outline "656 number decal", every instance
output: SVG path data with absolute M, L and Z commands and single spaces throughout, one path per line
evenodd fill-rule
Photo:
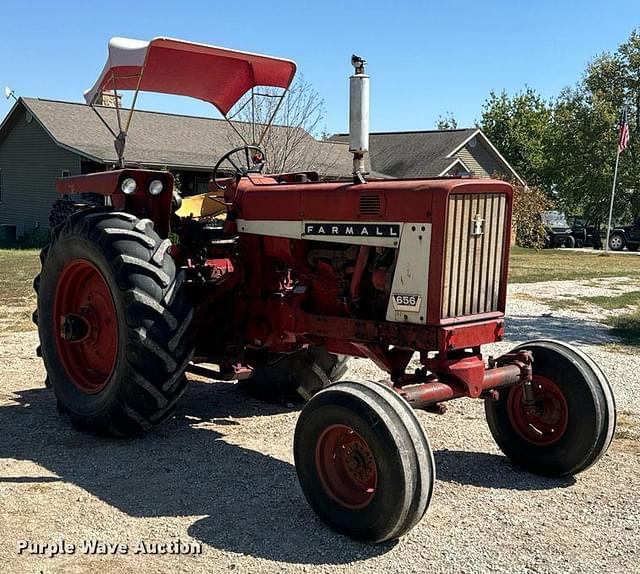
M 420 307 L 421 303 L 421 296 L 417 295 L 403 294 L 392 294 L 394 309 L 401 311 L 418 311 Z

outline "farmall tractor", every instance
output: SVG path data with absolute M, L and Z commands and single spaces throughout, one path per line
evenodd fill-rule
M 249 393 L 270 400 L 305 400 L 295 431 L 294 456 L 301 487 L 310 505 L 327 525 L 356 539 L 379 542 L 402 536 L 423 517 L 432 496 L 435 472 L 432 450 L 413 409 L 441 410 L 444 401 L 461 397 L 483 399 L 489 428 L 502 451 L 521 467 L 537 474 L 556 477 L 577 474 L 595 463 L 609 447 L 615 424 L 614 396 L 604 374 L 588 356 L 562 342 L 537 339 L 496 358 L 484 357 L 480 346 L 503 339 L 513 188 L 503 181 L 460 177 L 392 180 L 366 178 L 364 158 L 368 147 L 368 80 L 362 59 L 353 57 L 355 71 L 351 78 L 350 151 L 355 155 L 352 181 L 320 181 L 316 172 L 268 174 L 269 161 L 260 145 L 269 121 L 258 138 L 219 157 L 207 194 L 189 198 L 186 213 L 169 172 L 134 168 L 123 160 L 129 120 L 118 108 L 118 130 L 113 130 L 120 165 L 110 171 L 61 179 L 56 188 L 65 198 L 55 207 L 50 244 L 41 252 L 42 270 L 35 282 L 41 355 L 59 406 L 80 428 L 124 437 L 143 434 L 169 417 L 187 386 L 186 371 L 200 372 L 215 380 L 240 379 Z M 294 62 L 165 38 L 143 41 L 112 39 L 107 64 L 86 98 L 91 105 L 102 92 L 141 91 L 186 95 L 212 103 L 225 117 L 244 95 L 259 96 L 258 85 L 286 92 L 296 71 Z M 348 357 L 368 358 L 389 374 L 388 384 L 342 380 Z M 101 206 L 83 202 L 83 198 L 102 196 Z

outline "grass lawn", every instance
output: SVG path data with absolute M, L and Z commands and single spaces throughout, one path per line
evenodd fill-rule
M 600 256 L 601 252 L 589 249 L 578 252 L 561 249 L 551 249 L 538 251 L 516 247 L 511 248 L 509 280 L 514 283 L 527 283 L 557 280 L 568 280 L 626 276 L 631 277 L 640 277 L 640 256 L 617 254 L 611 254 L 607 257 Z
M 557 280 L 589 279 L 607 277 L 640 277 L 640 256 L 617 254 L 611 254 L 607 257 L 600 256 L 598 251 L 586 249 L 580 252 L 559 249 L 538 251 L 514 247 L 511 252 L 509 282 L 527 283 Z M 622 339 L 625 345 L 640 346 L 640 291 L 631 291 L 611 296 L 589 296 L 581 297 L 576 292 L 574 300 L 564 298 L 544 301 L 552 308 L 582 308 L 584 302 L 596 305 L 606 310 L 628 310 L 607 320 L 612 327 L 611 332 Z M 628 313 L 629 308 L 635 306 L 636 311 Z
M 638 309 L 633 313 L 620 315 L 612 318 L 608 323 L 612 326 L 611 333 L 621 338 L 626 345 L 640 346 L 640 309 Z
M 8 250 L 0 249 L 0 334 L 30 330 L 35 328 L 31 320 L 31 315 L 35 308 L 35 296 L 32 285 L 34 278 L 40 269 L 39 256 L 39 250 L 32 249 L 18 250 Z

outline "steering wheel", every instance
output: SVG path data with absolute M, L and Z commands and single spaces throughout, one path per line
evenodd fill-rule
M 213 171 L 212 178 L 215 185 L 218 189 L 226 190 L 227 186 L 220 184 L 217 175 L 221 165 L 226 161 L 231 164 L 235 171 L 236 178 L 242 177 L 250 173 L 261 173 L 266 162 L 266 154 L 260 147 L 253 145 L 245 145 L 233 149 L 226 153 L 216 164 Z M 242 161 L 236 163 L 233 158 L 235 155 L 243 153 Z

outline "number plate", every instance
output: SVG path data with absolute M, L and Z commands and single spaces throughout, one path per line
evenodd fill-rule
M 394 309 L 398 311 L 411 311 L 415 312 L 419 311 L 421 303 L 421 296 L 417 295 L 399 294 L 392 294 Z

